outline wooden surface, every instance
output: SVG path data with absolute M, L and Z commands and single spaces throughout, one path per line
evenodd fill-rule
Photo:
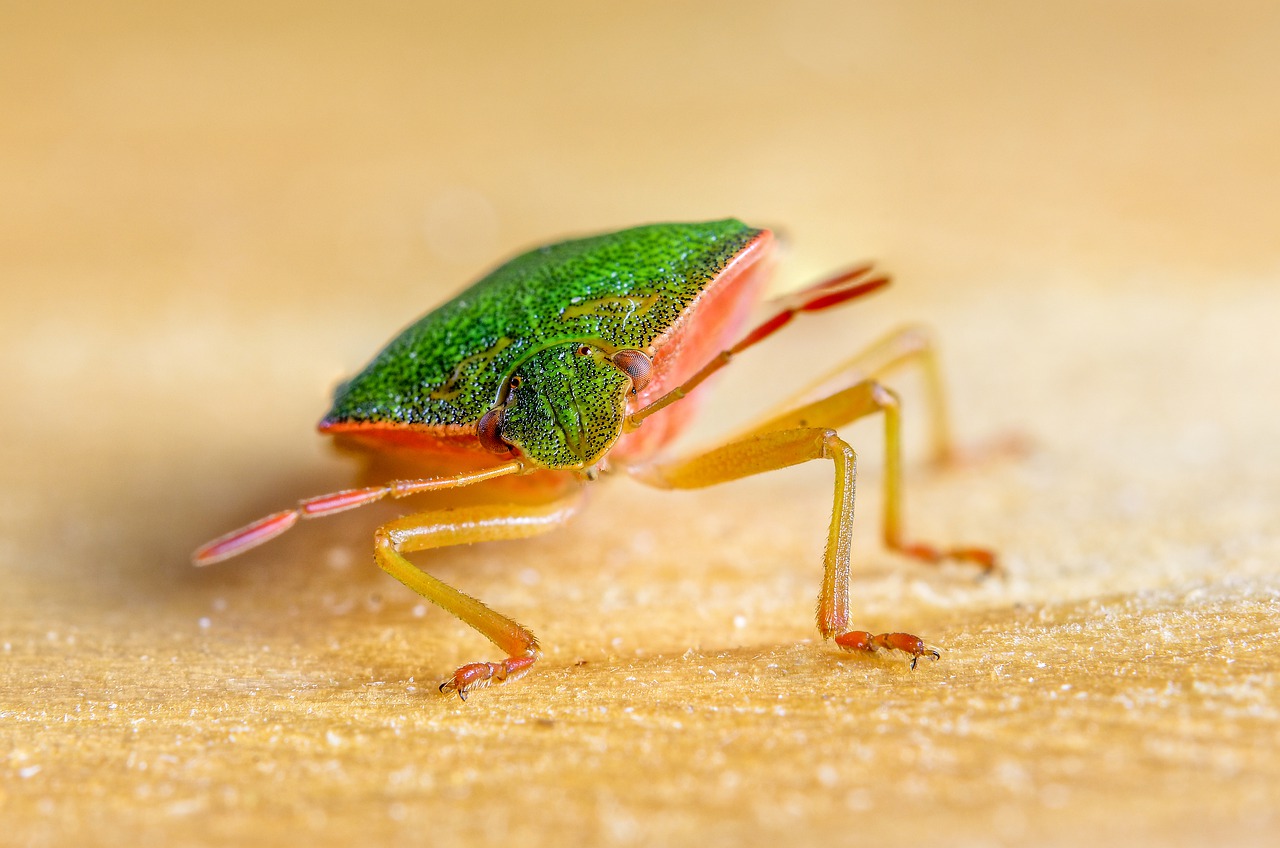
M 1280 21 L 1273 4 L 1124 3 L 828 4 L 654 6 L 377 5 L 344 12 L 301 5 L 6 7 L 0 13 L 0 398 L 0 843 L 16 845 L 353 844 L 683 845 L 1268 845 L 1280 840 L 1280 439 L 1278 56 Z M 811 619 L 830 492 L 829 467 L 802 467 L 714 490 L 670 495 L 607 480 L 576 524 L 545 539 L 451 550 L 430 558 L 431 570 L 534 627 L 548 654 L 527 680 L 459 702 L 434 694 L 441 675 L 490 651 L 483 641 L 373 568 L 369 533 L 395 507 L 336 516 L 218 569 L 191 570 L 187 552 L 213 534 L 349 480 L 351 469 L 311 432 L 330 387 L 401 326 L 513 251 L 549 238 L 649 221 L 730 215 L 785 228 L 791 243 L 778 291 L 868 255 L 896 272 L 896 288 L 842 313 L 812 317 L 727 373 L 699 433 L 707 439 L 893 325 L 922 319 L 939 331 L 960 439 L 971 447 L 1018 434 L 1032 449 L 939 473 L 920 463 L 919 385 L 902 381 L 911 436 L 908 524 L 917 538 L 997 546 L 1008 576 L 980 582 L 967 568 L 910 565 L 875 544 L 881 460 L 875 421 L 847 431 L 863 456 L 853 591 L 860 624 L 922 633 L 945 652 L 920 668 L 842 656 L 817 640 Z

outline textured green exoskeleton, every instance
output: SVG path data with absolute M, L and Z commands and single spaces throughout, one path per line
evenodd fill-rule
M 579 468 L 593 466 L 615 442 L 623 427 L 626 393 L 630 388 L 630 379 L 598 349 L 585 344 L 558 344 L 536 352 L 519 366 L 520 385 L 512 389 L 504 409 L 502 438 L 545 467 Z
M 604 454 L 619 434 L 629 379 L 607 358 L 619 350 L 646 350 L 745 246 L 762 232 L 731 219 L 705 223 L 652 225 L 540 247 L 507 262 L 460 295 L 401 332 L 362 372 L 339 388 L 325 423 L 385 423 L 399 425 L 472 427 L 495 406 L 507 406 L 501 437 L 543 468 L 588 467 Z

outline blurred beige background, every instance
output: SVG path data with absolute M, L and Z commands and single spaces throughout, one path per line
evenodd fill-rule
M 1270 3 L 732 3 L 684 4 L 443 4 L 0 5 L 0 745 L 0 841 L 15 845 L 372 844 L 831 844 L 1270 845 L 1280 836 L 1280 450 L 1277 445 L 1280 277 L 1280 7 Z M 837 314 L 814 316 L 726 374 L 698 434 L 707 439 L 893 325 L 922 319 L 939 330 L 959 437 L 969 446 L 1022 435 L 1033 449 L 939 474 L 918 461 L 923 432 L 913 421 L 907 520 L 921 539 L 992 544 L 1004 554 L 1005 580 L 905 563 L 876 545 L 880 456 L 877 421 L 846 433 L 864 453 L 853 591 L 863 627 L 917 631 L 943 647 L 943 661 L 918 669 L 838 655 L 818 641 L 810 619 L 830 494 L 830 468 L 808 466 L 705 492 L 665 494 L 610 480 L 576 524 L 546 539 L 443 551 L 430 569 L 532 626 L 548 655 L 526 681 L 460 702 L 435 697 L 435 682 L 487 645 L 371 566 L 370 531 L 396 507 L 321 521 L 241 560 L 196 573 L 186 561 L 196 543 L 299 497 L 344 486 L 351 469 L 312 432 L 332 386 L 402 326 L 513 252 L 550 239 L 650 221 L 731 215 L 787 233 L 778 292 L 864 256 L 879 259 L 899 281 L 890 292 Z M 920 386 L 903 379 L 909 418 Z

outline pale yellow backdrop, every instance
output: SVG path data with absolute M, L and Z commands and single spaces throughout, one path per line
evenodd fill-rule
M 591 3 L 0 5 L 0 843 L 18 845 L 999 845 L 1273 845 L 1280 839 L 1280 293 L 1280 8 L 1273 3 L 1083 2 Z M 859 625 L 919 632 L 943 648 L 943 660 L 917 669 L 836 655 L 811 624 L 832 471 L 818 464 L 704 492 L 667 495 L 608 480 L 576 524 L 545 539 L 453 550 L 428 558 L 435 572 L 526 622 L 542 636 L 548 656 L 526 681 L 460 702 L 436 696 L 435 682 L 488 645 L 373 567 L 369 532 L 401 505 L 321 521 L 239 561 L 197 573 L 186 562 L 194 545 L 252 517 L 347 483 L 351 469 L 312 432 L 330 389 L 397 329 L 511 253 L 544 240 L 649 221 L 728 216 L 786 231 L 779 292 L 852 260 L 874 256 L 897 275 L 892 291 L 837 314 L 815 316 L 742 361 L 719 385 L 698 433 L 707 439 L 896 323 L 923 319 L 939 331 L 960 441 L 976 447 L 1016 434 L 1031 449 L 939 474 L 921 463 L 922 428 L 912 419 L 908 517 L 917 537 L 998 547 L 1007 568 L 1002 581 L 906 563 L 876 544 L 881 452 L 876 421 L 847 431 L 864 458 L 853 587 Z M 907 418 L 920 408 L 920 385 L 905 379 Z

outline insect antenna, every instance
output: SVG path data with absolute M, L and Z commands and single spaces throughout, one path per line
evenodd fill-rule
M 782 308 L 784 312 L 818 311 L 870 293 L 889 284 L 891 280 L 885 275 L 870 276 L 875 269 L 870 263 L 853 267 L 806 287 L 773 300 L 773 304 Z
M 890 277 L 883 275 L 870 276 L 874 267 L 868 264 L 855 267 L 771 302 L 778 309 L 773 316 L 757 326 L 733 346 L 722 351 L 684 383 L 628 417 L 627 427 L 634 430 L 646 418 L 685 396 L 712 375 L 728 364 L 738 354 L 768 338 L 788 324 L 800 313 L 821 311 L 874 292 L 890 284 Z
M 411 480 L 397 480 L 381 486 L 344 490 L 301 500 L 296 507 L 266 516 L 203 545 L 192 554 L 193 566 L 206 566 L 231 558 L 281 535 L 295 525 L 299 520 L 326 516 L 368 505 L 388 497 L 400 498 L 422 493 L 461 487 L 521 472 L 525 466 L 518 459 L 478 471 L 452 476 Z

